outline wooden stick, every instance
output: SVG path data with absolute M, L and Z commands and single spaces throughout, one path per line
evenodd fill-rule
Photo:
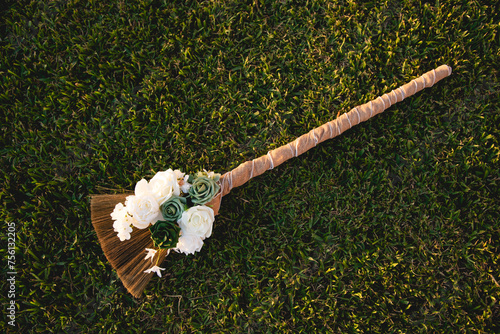
M 431 87 L 438 82 L 451 74 L 451 67 L 443 65 L 435 69 L 426 73 L 420 77 L 386 94 L 360 106 L 354 107 L 353 109 L 334 120 L 314 129 L 298 138 L 294 141 L 269 152 L 265 155 L 259 158 L 243 163 L 233 170 L 223 175 L 221 183 L 222 192 L 222 196 L 226 195 L 234 188 L 242 185 L 247 182 L 252 178 L 258 176 L 292 158 L 300 155 L 324 141 L 335 137 L 354 126 L 371 118 L 376 115 L 381 113 L 396 103 L 400 102 L 409 97 L 426 88 Z

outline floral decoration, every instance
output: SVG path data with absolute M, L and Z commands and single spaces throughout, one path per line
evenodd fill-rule
M 187 255 L 200 251 L 206 238 L 211 236 L 215 215 L 213 209 L 207 205 L 218 193 L 220 189 L 220 174 L 205 171 L 199 172 L 194 175 L 186 175 L 178 170 L 170 169 L 156 173 L 150 181 L 143 179 L 136 184 L 134 194 L 126 198 L 125 204 L 119 203 L 111 214 L 114 230 L 121 241 L 130 240 L 134 229 L 142 229 L 149 228 L 155 249 L 147 248 L 145 260 L 156 258 L 156 264 L 144 273 L 157 273 L 161 278 L 161 270 L 165 269 L 158 266 L 159 260 L 157 254 L 160 249 L 174 250 Z

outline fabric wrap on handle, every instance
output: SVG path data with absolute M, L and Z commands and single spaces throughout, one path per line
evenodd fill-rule
M 262 174 L 266 171 L 274 168 L 280 165 L 284 162 L 300 155 L 319 144 L 327 140 L 335 137 L 354 126 L 369 119 L 374 116 L 381 113 L 396 103 L 400 102 L 409 97 L 426 88 L 432 87 L 437 82 L 450 75 L 452 71 L 450 66 L 442 65 L 437 68 L 428 72 L 404 85 L 365 104 L 355 107 L 348 112 L 343 114 L 336 119 L 325 124 L 301 136 L 292 142 L 270 151 L 265 155 L 250 161 L 243 163 L 234 169 L 226 173 L 220 179 L 221 189 L 218 195 L 209 203 L 217 214 L 219 210 L 222 197 L 228 194 L 233 188 L 238 187 L 244 184 L 252 178 Z

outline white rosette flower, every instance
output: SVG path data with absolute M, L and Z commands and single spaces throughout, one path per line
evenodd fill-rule
M 181 180 L 179 181 L 180 187 L 182 192 L 186 194 L 189 193 L 189 188 L 190 190 L 191 185 L 188 181 L 189 179 L 189 175 L 185 175 L 183 180 Z
M 174 250 L 180 253 L 184 253 L 186 255 L 193 254 L 200 251 L 203 245 L 203 241 L 201 237 L 199 236 L 194 235 L 190 234 L 184 234 L 179 237 L 179 239 L 175 249 Z
M 131 237 L 130 233 L 132 232 L 131 226 L 134 222 L 134 219 L 128 214 L 127 209 L 122 203 L 118 203 L 111 214 L 112 219 L 114 220 L 113 227 L 115 232 L 117 232 L 117 235 L 120 241 L 129 240 Z
M 120 222 L 116 221 L 113 224 L 114 231 L 117 232 L 117 236 L 120 240 L 121 241 L 129 240 L 131 238 L 131 234 L 130 234 L 133 230 L 130 226 L 130 225 L 121 224 Z
M 180 188 L 178 180 L 179 176 L 182 180 L 183 174 L 179 170 L 173 171 L 171 168 L 166 171 L 156 173 L 154 177 L 150 180 L 148 185 L 148 189 L 142 188 L 140 189 L 146 191 L 153 195 L 156 199 L 159 205 L 163 204 L 168 199 L 173 196 L 180 196 Z
M 125 220 L 127 215 L 127 211 L 125 207 L 122 203 L 118 203 L 115 207 L 112 213 L 110 214 L 112 218 L 112 220 L 119 221 L 120 221 L 120 223 Z
M 173 171 L 175 175 L 177 180 L 180 180 L 184 178 L 185 174 L 186 173 L 181 172 L 181 171 L 176 169 L 176 170 Z
M 202 240 L 211 236 L 212 231 L 213 223 L 215 219 L 214 212 L 210 207 L 202 205 L 190 207 L 187 211 L 183 212 L 181 220 L 179 221 L 179 225 L 181 229 L 183 235 L 194 235 L 202 238 Z

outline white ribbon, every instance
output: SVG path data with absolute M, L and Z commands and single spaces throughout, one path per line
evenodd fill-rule
M 270 170 L 272 170 L 274 167 L 274 165 L 272 157 L 270 153 L 270 150 L 267 154 L 268 157 L 271 165 L 269 169 Z

